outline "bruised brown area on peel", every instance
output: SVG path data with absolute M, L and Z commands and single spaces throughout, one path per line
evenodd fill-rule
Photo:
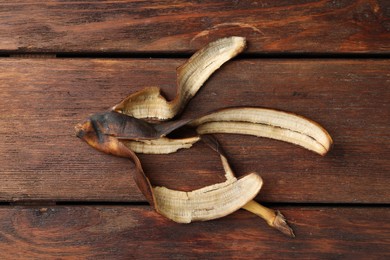
M 136 155 L 114 136 L 109 135 L 104 131 L 108 129 L 102 129 L 103 126 L 108 127 L 112 133 L 113 129 L 121 129 L 121 126 L 128 125 L 126 121 L 118 120 L 119 117 L 112 117 L 106 116 L 102 117 L 110 120 L 101 125 L 96 119 L 101 117 L 102 114 L 96 114 L 99 116 L 94 115 L 89 118 L 85 123 L 76 125 L 75 129 L 76 131 L 76 136 L 88 143 L 92 147 L 102 152 L 116 156 L 128 158 L 132 160 L 136 167 L 136 171 L 133 177 L 137 185 L 149 203 L 153 206 L 155 205 L 155 199 L 152 191 L 152 187 L 149 180 L 143 171 L 141 163 L 139 159 Z M 131 129 L 135 129 L 137 133 L 140 129 L 136 129 L 138 125 L 134 124 Z M 132 123 L 137 122 L 133 120 L 127 116 Z M 109 115 L 113 113 L 109 112 L 104 115 Z M 140 125 L 141 130 L 144 125 Z

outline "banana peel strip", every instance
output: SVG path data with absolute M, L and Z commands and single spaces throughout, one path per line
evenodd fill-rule
M 230 37 L 228 38 L 223 38 L 209 44 L 197 52 L 184 64 L 177 69 L 177 85 L 178 85 L 176 97 L 171 101 L 167 101 L 161 94 L 160 88 L 156 87 L 149 87 L 130 95 L 118 104 L 113 107 L 112 110 L 137 118 L 142 119 L 165 120 L 170 119 L 180 114 L 190 100 L 197 92 L 209 77 L 213 73 L 226 62 L 244 50 L 246 46 L 246 40 L 242 37 Z
M 220 145 L 213 135 L 201 136 L 201 140 L 209 146 L 220 155 L 223 168 L 224 168 L 226 181 L 188 192 L 173 190 L 163 187 L 154 187 L 153 189 L 156 200 L 156 209 L 159 213 L 176 222 L 183 223 L 189 223 L 193 221 L 203 221 L 223 217 L 243 207 L 257 195 L 262 186 L 263 182 L 260 176 L 255 173 L 250 173 L 238 179 L 236 178 Z
M 261 177 L 255 173 L 251 173 L 240 179 L 233 178 L 226 181 L 189 192 L 171 190 L 164 187 L 154 187 L 153 189 L 156 200 L 156 210 L 163 215 L 172 220 L 179 223 L 189 223 L 193 221 L 202 221 L 220 218 L 232 213 L 241 208 L 254 198 L 258 193 L 262 185 Z
M 221 133 L 250 135 L 269 138 L 295 144 L 317 153 L 321 155 L 325 155 L 331 147 L 333 142 L 328 132 L 321 126 L 315 122 L 302 116 L 287 112 L 264 108 L 253 108 L 245 107 L 243 108 L 229 108 L 218 111 L 189 122 L 188 126 L 194 127 L 199 135 Z M 160 138 L 160 139 L 140 141 L 129 141 L 125 143 L 130 149 L 137 153 L 152 153 L 163 154 L 172 153 L 184 148 L 189 148 L 196 142 L 200 140 L 200 137 L 190 137 L 192 138 L 178 139 Z
M 179 139 L 172 139 L 164 137 L 158 139 L 148 140 L 137 140 L 139 141 L 131 140 L 127 140 L 123 141 L 124 145 L 136 153 L 149 154 L 168 154 L 177 152 L 180 149 L 188 149 L 192 147 L 192 145 L 200 140 L 199 135 L 194 137 Z
M 333 142 L 327 131 L 317 123 L 304 117 L 291 113 L 280 111 L 273 109 L 244 107 L 246 108 L 228 108 L 205 116 L 191 122 L 190 125 L 196 127 L 198 134 L 208 134 L 223 133 L 253 135 L 259 137 L 264 137 L 279 140 L 298 145 L 324 156 L 329 150 Z

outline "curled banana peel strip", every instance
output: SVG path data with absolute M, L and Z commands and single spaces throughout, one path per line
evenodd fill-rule
M 96 149 L 106 153 L 129 158 L 134 162 L 136 169 L 134 177 L 136 183 L 148 201 L 159 213 L 172 220 L 181 223 L 210 220 L 225 216 L 241 208 L 249 211 L 265 219 L 268 224 L 285 234 L 294 237 L 293 231 L 287 224 L 281 213 L 263 206 L 253 200 L 260 190 L 263 184 L 261 177 L 255 173 L 249 173 L 240 178 L 236 178 L 221 147 L 216 139 L 212 134 L 221 133 L 244 134 L 270 138 L 287 142 L 301 146 L 323 156 L 331 148 L 332 140 L 327 131 L 318 124 L 304 117 L 290 113 L 272 109 L 247 107 L 239 108 L 229 108 L 214 112 L 194 120 L 171 120 L 179 115 L 190 100 L 197 92 L 213 72 L 244 49 L 246 45 L 245 37 L 230 37 L 218 40 L 209 44 L 193 55 L 187 62 L 177 69 L 177 82 L 178 86 L 176 97 L 170 102 L 162 96 L 160 88 L 154 87 L 146 88 L 127 97 L 109 111 L 92 115 L 82 124 L 76 126 L 77 136 Z M 197 141 L 202 141 L 219 154 L 225 173 L 226 181 L 188 192 L 153 186 L 144 172 L 140 161 L 135 153 L 158 154 L 166 154 L 173 153 L 181 149 L 188 149 Z M 196 132 L 194 136 L 178 139 L 167 137 L 171 132 L 185 126 L 194 128 Z
M 239 37 L 231 37 L 218 40 L 209 44 L 197 52 L 184 64 L 177 69 L 177 83 L 178 85 L 176 97 L 171 101 L 167 101 L 161 94 L 160 88 L 156 87 L 149 87 L 130 95 L 121 102 L 113 107 L 112 110 L 134 117 L 144 119 L 150 119 L 165 120 L 173 118 L 181 113 L 189 101 L 197 92 L 204 83 L 210 76 L 214 72 L 227 61 L 243 51 L 246 46 L 245 38 Z
M 156 210 L 163 215 L 179 223 L 189 223 L 193 221 L 204 221 L 219 218 L 227 215 L 242 207 L 256 196 L 260 190 L 263 183 L 261 177 L 255 173 L 249 173 L 239 179 L 235 177 L 231 168 L 220 146 L 215 138 L 211 136 L 202 136 L 202 140 L 214 150 L 219 153 L 225 173 L 226 181 L 188 192 L 173 190 L 162 187 L 153 187 L 154 194 L 156 198 Z

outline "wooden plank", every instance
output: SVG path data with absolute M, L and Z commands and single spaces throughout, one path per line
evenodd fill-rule
M 384 0 L 374 1 L 363 1 L 359 0 L 337 1 L 233 1 L 214 0 L 206 1 L 98 1 L 48 1 L 20 0 L 18 1 L 2 1 L 0 8 L 0 52 L 145 52 L 149 53 L 154 52 L 192 52 L 211 40 L 231 35 L 239 35 L 248 37 L 250 43 L 248 52 L 255 53 L 380 53 L 390 53 L 389 14 L 390 3 Z
M 209 259 L 213 258 L 244 259 L 298 259 L 385 259 L 390 257 L 390 227 L 389 223 L 390 211 L 386 208 L 282 208 L 296 232 L 297 237 L 293 240 L 271 229 L 259 218 L 241 210 L 221 219 L 207 222 L 197 222 L 189 224 L 177 224 L 166 219 L 144 206 L 132 207 L 99 206 L 69 207 L 58 207 L 40 208 L 36 207 L 26 208 L 17 207 L 13 208 L 6 207 L 0 208 L 0 255 L 2 259 L 130 259 Z
M 237 60 L 223 66 L 207 83 L 189 105 L 183 117 L 193 118 L 219 108 L 233 106 L 258 106 L 282 109 L 306 116 L 322 124 L 333 135 L 335 146 L 328 156 L 321 157 L 303 149 L 285 143 L 253 137 L 233 135 L 218 135 L 229 156 L 237 174 L 256 171 L 264 178 L 265 185 L 258 199 L 272 202 L 389 203 L 389 146 L 390 120 L 389 60 L 299 60 L 263 59 L 259 60 Z M 132 165 L 126 160 L 99 153 L 77 139 L 74 135 L 73 126 L 92 113 L 102 111 L 114 105 L 128 94 L 148 86 L 161 86 L 170 98 L 175 94 L 175 69 L 184 60 L 164 59 L 120 59 L 1 59 L 0 64 L 0 170 L 1 177 L 0 196 L 1 201 L 29 200 L 144 201 L 131 178 Z M 141 156 L 145 170 L 154 184 L 180 189 L 190 190 L 223 180 L 219 157 L 203 145 L 199 143 L 192 148 L 172 155 Z

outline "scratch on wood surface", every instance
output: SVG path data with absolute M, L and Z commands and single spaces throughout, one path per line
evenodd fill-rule
M 211 31 L 216 30 L 222 27 L 233 27 L 248 28 L 262 35 L 264 35 L 264 33 L 258 28 L 257 27 L 247 23 L 233 22 L 229 22 L 231 23 L 222 23 L 211 27 L 210 29 L 204 30 L 197 34 L 191 39 L 190 44 L 191 45 L 193 41 L 200 37 L 203 37 L 209 35 Z

